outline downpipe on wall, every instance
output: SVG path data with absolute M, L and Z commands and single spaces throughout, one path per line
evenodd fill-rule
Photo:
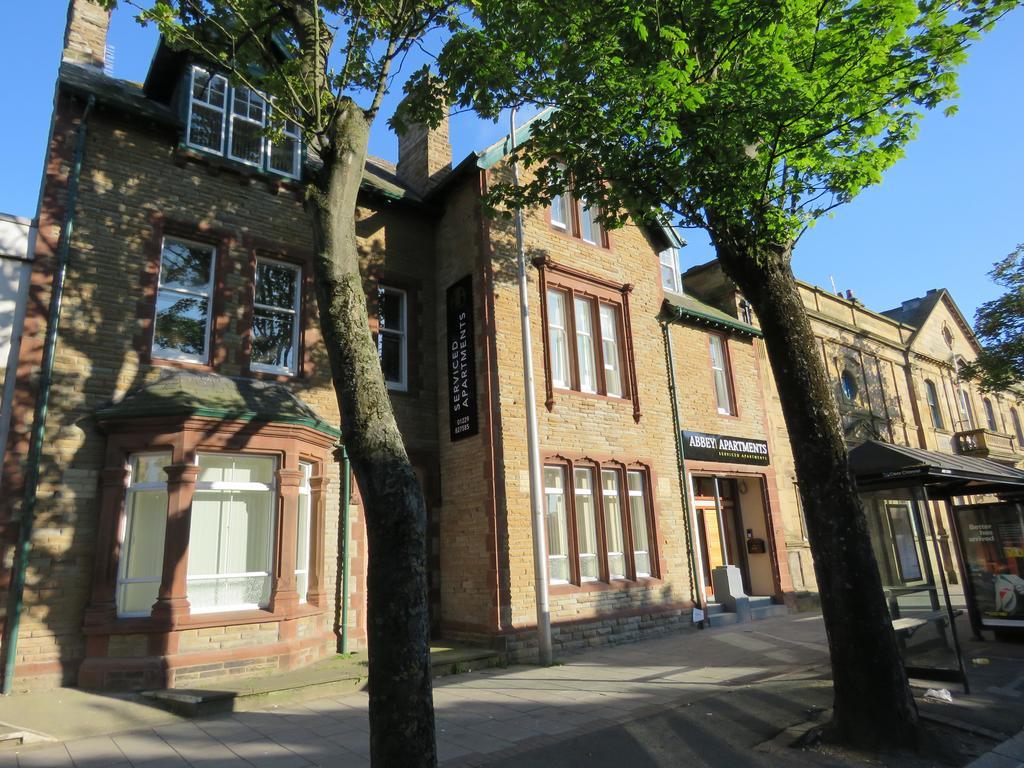
M 21 616 L 24 605 L 24 591 L 34 523 L 39 481 L 41 456 L 50 394 L 53 380 L 53 371 L 64 289 L 67 274 L 71 238 L 74 230 L 75 212 L 87 131 L 88 118 L 95 104 L 95 96 L 90 95 L 78 125 L 75 150 L 67 192 L 65 218 L 58 245 L 57 262 L 52 286 L 41 369 L 37 387 L 38 395 L 34 412 L 29 451 L 26 464 L 25 491 L 19 524 L 18 540 L 15 548 L 3 643 L 3 674 L 2 693 L 7 696 L 12 690 Z

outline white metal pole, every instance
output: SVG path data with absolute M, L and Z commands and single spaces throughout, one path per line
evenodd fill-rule
M 514 213 L 517 248 L 517 264 L 521 325 L 527 437 L 535 583 L 535 595 L 537 616 L 539 664 L 547 666 L 553 663 L 547 565 L 546 526 L 544 508 L 542 469 L 540 459 L 534 380 L 527 271 L 525 254 L 522 212 L 517 208 Z M 510 110 L 510 148 L 512 155 L 511 167 L 514 185 L 519 186 L 518 164 L 515 159 L 516 141 L 515 108 Z

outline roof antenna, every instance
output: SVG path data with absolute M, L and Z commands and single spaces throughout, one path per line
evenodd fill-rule
M 830 274 L 829 278 L 831 285 L 833 293 L 834 294 L 839 294 L 834 277 Z

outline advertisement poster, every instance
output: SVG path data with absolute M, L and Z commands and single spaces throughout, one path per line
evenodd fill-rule
M 1009 503 L 956 507 L 957 529 L 970 583 L 975 613 L 984 628 L 1024 628 L 1024 505 Z

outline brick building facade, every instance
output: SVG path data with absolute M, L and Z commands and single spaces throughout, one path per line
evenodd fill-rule
M 312 286 L 310 226 L 301 205 L 302 137 L 287 131 L 273 145 L 261 132 L 268 105 L 191 58 L 161 46 L 142 87 L 102 72 L 107 15 L 89 0 L 72 0 L 46 163 L 37 242 L 0 504 L 5 576 L 9 580 L 59 236 L 73 219 L 68 272 L 15 670 L 15 688 L 62 684 L 121 689 L 192 685 L 198 680 L 301 666 L 333 652 L 342 632 L 356 648 L 364 641 L 365 547 L 358 492 L 349 501 L 350 542 L 342 536 L 343 450 L 337 447 L 340 419 L 319 336 Z M 790 607 L 798 590 L 813 588 L 788 440 L 756 319 L 715 267 L 678 274 L 678 237 L 671 230 L 633 226 L 605 233 L 585 203 L 567 194 L 524 216 L 547 541 L 547 569 L 556 650 L 620 641 L 691 624 L 692 610 L 714 600 L 713 568 L 727 562 L 738 566 L 747 593 Z M 482 195 L 508 173 L 503 142 L 453 165 L 446 121 L 435 131 L 413 126 L 400 140 L 398 166 L 371 158 L 364 174 L 357 230 L 372 324 L 400 426 L 428 505 L 432 632 L 441 637 L 496 646 L 515 659 L 532 659 L 537 638 L 515 235 L 510 220 L 485 215 Z M 921 406 L 900 378 L 897 347 L 923 365 L 937 364 L 929 325 L 866 313 L 832 297 L 813 307 L 810 286 L 804 295 L 828 344 L 840 344 L 847 326 L 826 320 L 834 305 L 878 326 L 893 367 L 864 368 L 891 373 L 902 408 L 886 439 L 926 435 Z M 74 210 L 66 207 L 74 152 L 85 135 Z M 969 347 L 969 330 L 950 313 L 947 325 Z

